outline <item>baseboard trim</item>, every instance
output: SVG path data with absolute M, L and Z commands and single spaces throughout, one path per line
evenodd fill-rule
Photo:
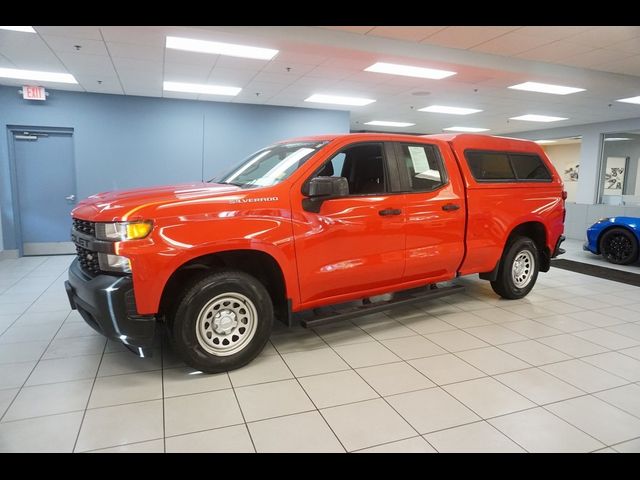
M 15 259 L 19 258 L 19 253 L 17 249 L 13 250 L 1 250 L 0 253 L 0 260 L 7 259 Z

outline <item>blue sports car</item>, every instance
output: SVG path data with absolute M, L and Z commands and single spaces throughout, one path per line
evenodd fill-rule
M 587 240 L 582 248 L 596 254 L 601 254 L 608 261 L 612 263 L 625 265 L 633 263 L 637 261 L 639 253 L 640 233 L 640 218 L 634 217 L 613 217 L 601 219 L 587 229 Z

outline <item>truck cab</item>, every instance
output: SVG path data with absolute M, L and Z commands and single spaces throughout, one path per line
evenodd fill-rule
M 70 302 L 92 327 L 142 356 L 148 355 L 158 324 L 166 328 L 174 347 L 188 365 L 205 372 L 218 372 L 241 367 L 256 357 L 268 341 L 274 318 L 290 324 L 295 313 L 330 305 L 365 301 L 353 315 L 394 304 L 370 302 L 369 298 L 393 292 L 402 301 L 410 301 L 400 293 L 428 285 L 432 296 L 445 294 L 433 286 L 462 275 L 477 274 L 490 282 L 495 292 L 506 299 L 522 298 L 533 288 L 539 271 L 549 271 L 550 259 L 562 252 L 565 196 L 562 181 L 541 148 L 530 141 L 470 134 L 417 136 L 382 134 L 350 134 L 310 137 L 284 141 L 260 150 L 222 176 L 209 182 L 102 193 L 87 198 L 74 209 L 72 235 L 78 254 L 71 266 L 66 287 Z M 340 315 L 318 321 L 336 321 Z

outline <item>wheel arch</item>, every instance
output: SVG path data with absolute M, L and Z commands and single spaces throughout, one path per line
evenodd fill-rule
M 176 298 L 183 290 L 185 285 L 217 269 L 235 269 L 251 275 L 260 281 L 268 291 L 274 306 L 274 311 L 277 318 L 287 324 L 291 323 L 291 301 L 284 271 L 276 259 L 268 253 L 258 249 L 233 249 L 204 254 L 190 259 L 184 262 L 173 272 L 165 283 L 160 300 L 160 315 L 165 316 L 171 312 Z

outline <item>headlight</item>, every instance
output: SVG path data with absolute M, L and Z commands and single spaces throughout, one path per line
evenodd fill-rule
M 102 223 L 96 223 L 96 238 L 100 240 L 121 241 L 139 239 L 145 238 L 151 231 L 153 227 L 153 223 L 150 221 L 142 221 L 140 222 L 124 222 Z
M 102 253 L 98 253 L 98 257 L 100 269 L 104 271 L 111 271 L 125 273 L 131 273 L 131 267 L 129 259 L 126 257 L 118 255 Z

